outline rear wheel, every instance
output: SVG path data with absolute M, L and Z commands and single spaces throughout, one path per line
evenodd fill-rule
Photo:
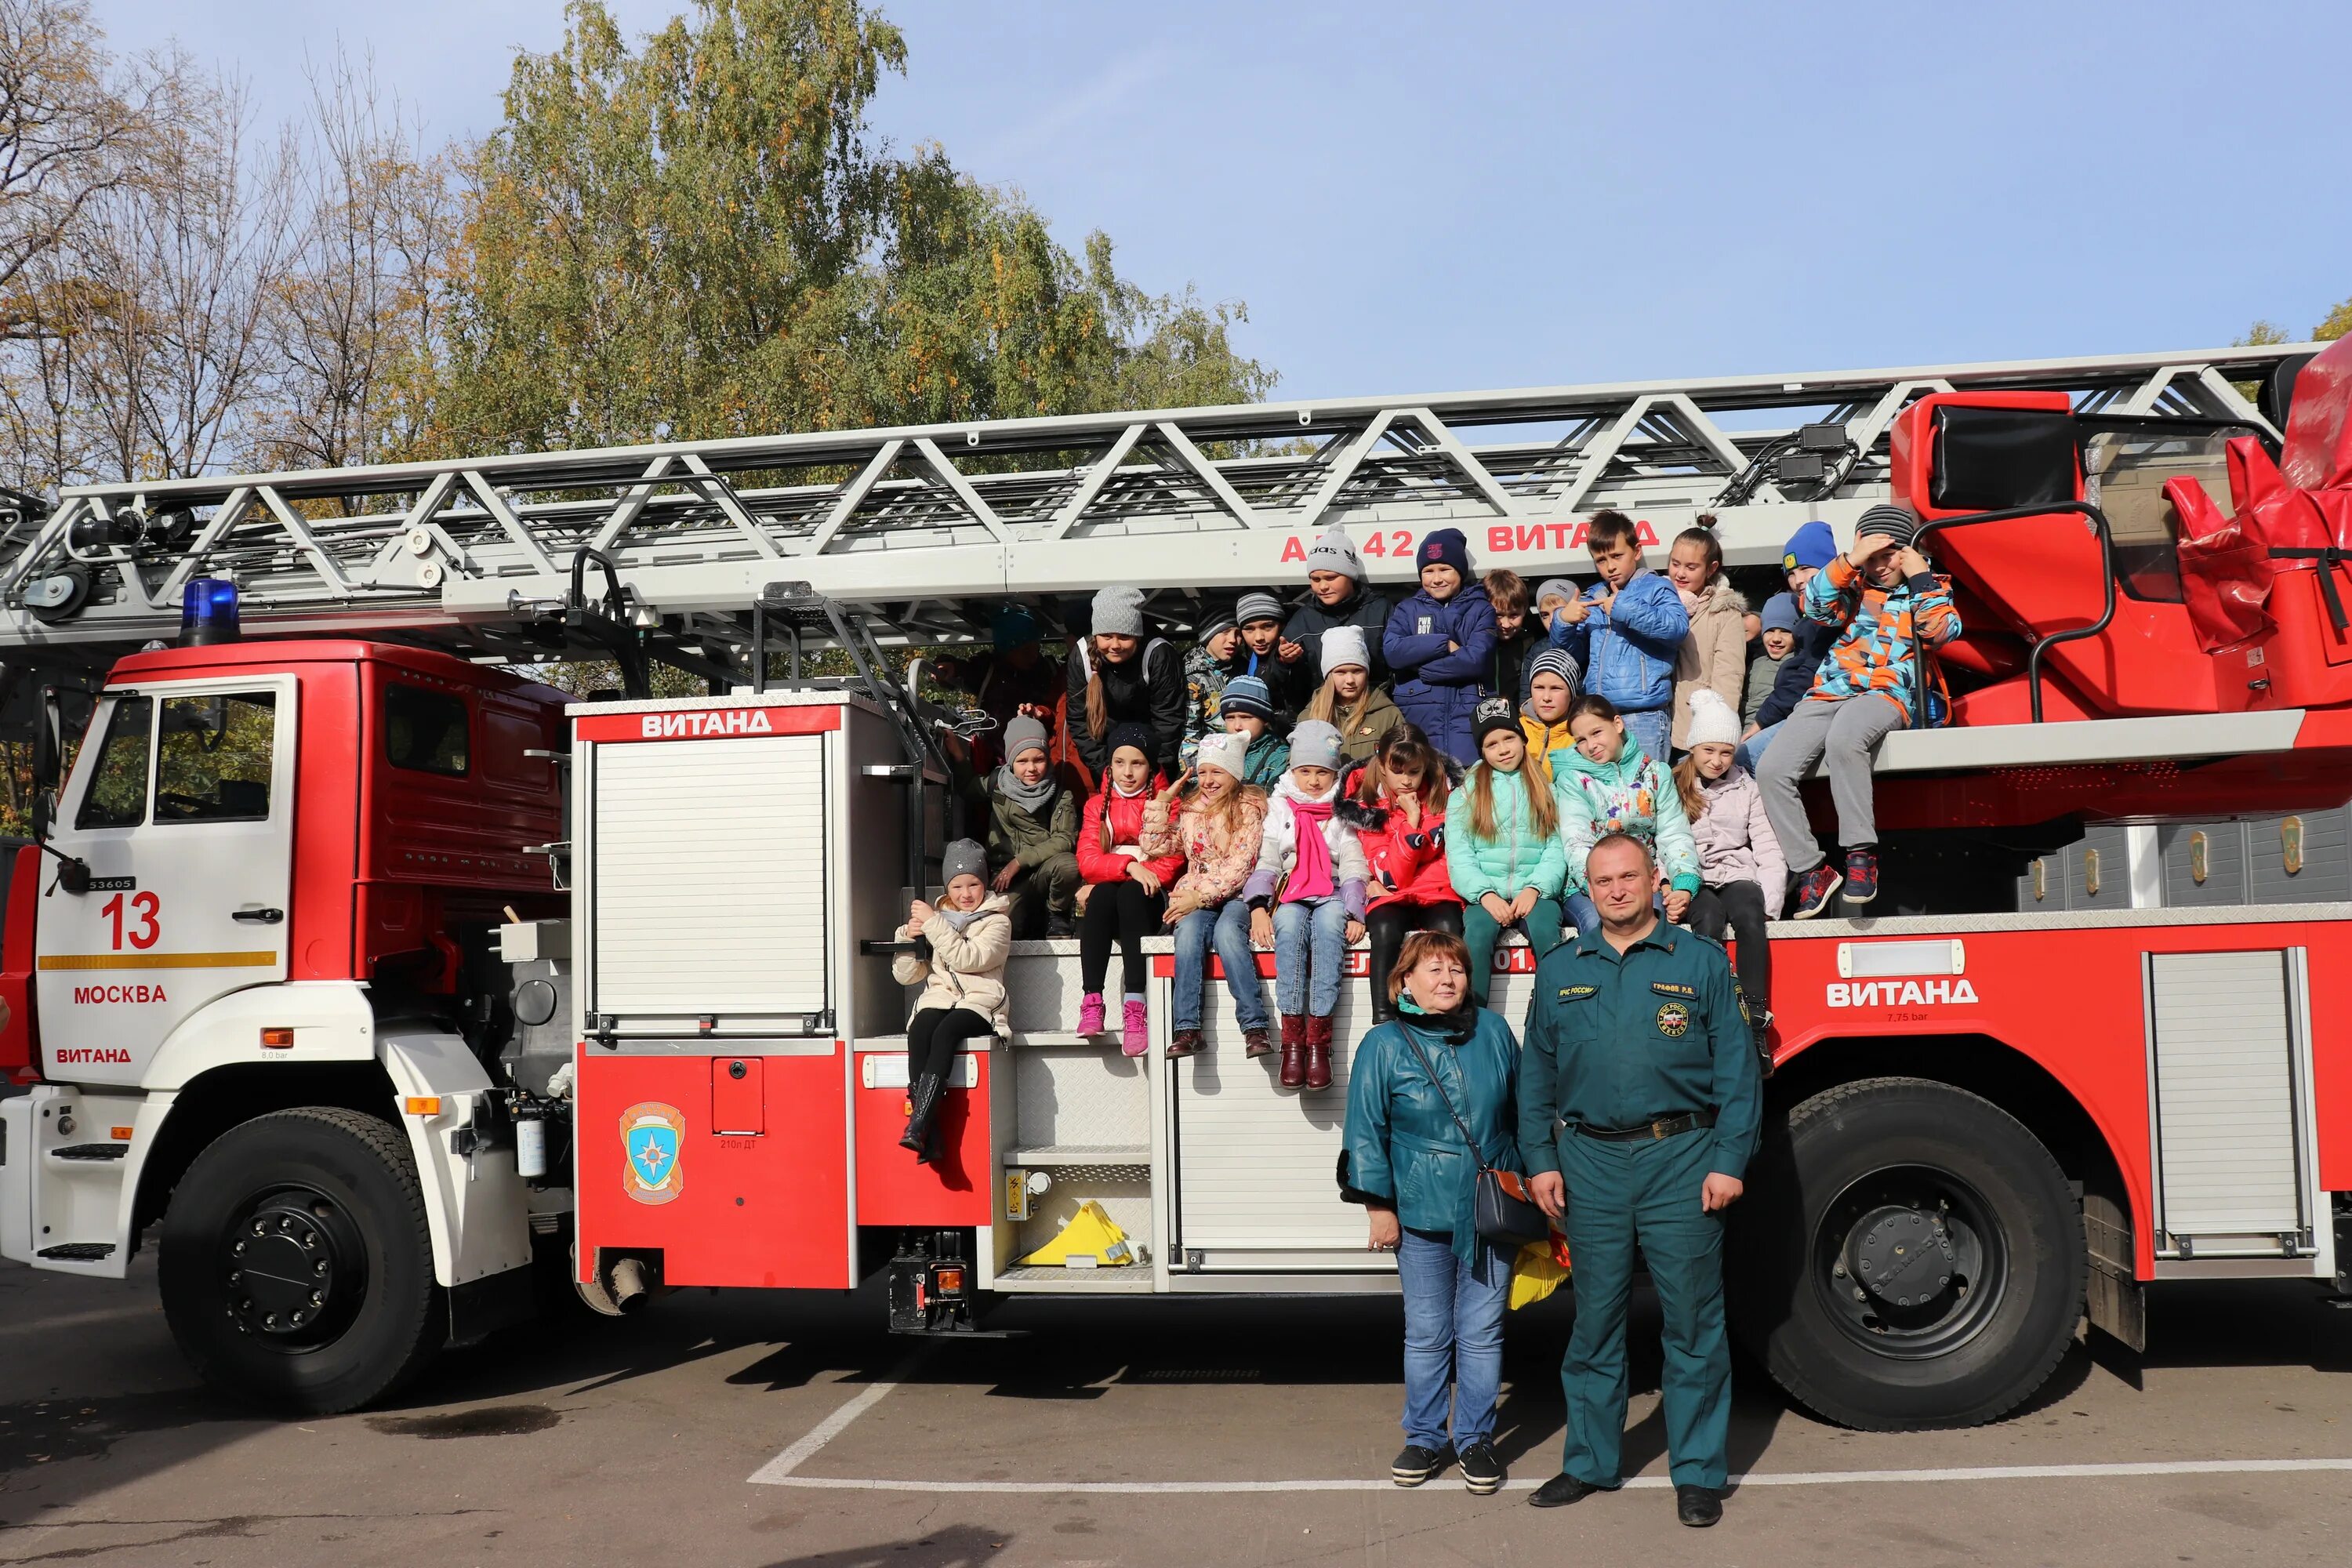
M 333 1414 L 379 1399 L 415 1375 L 446 1339 L 446 1315 L 435 1279 L 424 1198 L 406 1144 L 397 1130 L 362 1113 L 338 1108 L 305 1108 L 257 1118 L 225 1133 L 195 1160 L 174 1191 L 159 1237 L 159 1270 L 163 1310 L 181 1349 L 208 1383 L 257 1404 L 304 1414 Z
M 1784 1138 L 1769 1142 L 1748 1180 L 1755 1208 L 1741 1215 L 1736 1244 L 1734 1331 L 1788 1394 L 1823 1416 L 1862 1429 L 1890 1430 L 1971 1426 L 2000 1417 L 2034 1394 L 2066 1352 L 2082 1311 L 2087 1268 L 2078 1205 L 2056 1161 L 2021 1123 L 1982 1098 L 1928 1079 L 1877 1079 L 1843 1086 L 1810 1099 L 1790 1115 Z

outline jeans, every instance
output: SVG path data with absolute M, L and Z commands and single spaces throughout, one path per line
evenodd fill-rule
M 1249 933 L 1249 907 L 1245 900 L 1235 896 L 1220 906 L 1192 910 L 1179 922 L 1174 932 L 1175 960 L 1172 1029 L 1199 1029 L 1202 1026 L 1209 953 L 1213 949 L 1223 963 L 1238 1025 L 1244 1029 L 1267 1027 L 1268 1020 Z
M 1752 774 L 1756 773 L 1760 761 L 1781 727 L 1782 721 L 1760 729 L 1755 736 L 1740 742 L 1735 750 L 1734 762 L 1736 766 L 1746 769 Z
M 1644 753 L 1663 765 L 1671 763 L 1671 712 L 1665 709 L 1643 711 L 1621 711 L 1629 742 L 1639 745 Z
M 1492 959 L 1505 930 L 1481 902 L 1465 905 L 1463 912 L 1464 935 L 1470 960 L 1470 986 L 1475 1005 L 1486 1005 L 1493 984 Z M 1539 898 L 1517 927 L 1538 961 L 1560 941 L 1562 930 L 1562 906 L 1555 900 Z
M 1402 1230 L 1396 1258 L 1405 1314 L 1403 1430 L 1408 1443 L 1436 1450 L 1449 1441 L 1448 1404 L 1452 1393 L 1451 1440 L 1456 1447 L 1492 1438 L 1502 1363 L 1503 1319 L 1511 1272 L 1509 1259 L 1498 1249 L 1480 1240 L 1475 1265 L 1464 1263 L 1454 1253 L 1450 1235 Z
M 1323 1018 L 1333 1015 L 1338 1005 L 1346 949 L 1347 910 L 1338 897 L 1281 903 L 1274 912 L 1277 1007 L 1285 1016 L 1308 1013 Z
M 1826 858 L 1811 827 L 1801 793 L 1801 782 L 1816 759 L 1824 760 L 1838 819 L 1838 843 L 1846 848 L 1876 847 L 1873 770 L 1877 745 L 1885 735 L 1906 725 L 1905 710 L 1875 693 L 1841 700 L 1806 699 L 1792 710 L 1757 778 L 1767 815 L 1793 879 L 1811 871 Z

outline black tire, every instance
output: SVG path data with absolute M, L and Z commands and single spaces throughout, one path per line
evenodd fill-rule
M 329 1415 L 384 1397 L 415 1375 L 446 1340 L 446 1311 L 435 1275 L 424 1198 L 408 1147 L 397 1128 L 348 1109 L 312 1107 L 265 1115 L 230 1130 L 199 1154 L 173 1194 L 159 1241 L 162 1304 L 178 1345 L 207 1383 L 243 1400 L 289 1413 Z
M 1732 1331 L 1791 1397 L 1827 1419 L 1867 1431 L 1975 1426 L 2009 1414 L 2042 1386 L 2069 1348 L 2083 1310 L 2087 1265 L 2079 1205 L 2048 1149 L 2014 1118 L 1981 1097 L 1931 1080 L 1887 1077 L 1830 1089 L 1798 1106 L 1759 1152 L 1733 1238 Z

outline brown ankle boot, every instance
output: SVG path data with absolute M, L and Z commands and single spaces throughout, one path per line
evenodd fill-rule
M 1331 1047 L 1333 1037 L 1332 1018 L 1328 1016 L 1309 1016 L 1306 1021 L 1306 1051 L 1305 1087 L 1311 1089 L 1328 1089 L 1332 1082 Z
M 1303 1015 L 1284 1014 L 1280 1016 L 1280 1041 L 1281 1058 L 1279 1083 L 1285 1089 L 1298 1089 L 1305 1080 L 1304 1057 L 1307 1019 Z

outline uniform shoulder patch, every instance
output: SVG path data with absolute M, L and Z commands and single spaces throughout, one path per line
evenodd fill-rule
M 1695 999 L 1696 995 L 1696 987 L 1686 984 L 1666 982 L 1652 982 L 1651 988 L 1654 994 L 1688 999 Z

